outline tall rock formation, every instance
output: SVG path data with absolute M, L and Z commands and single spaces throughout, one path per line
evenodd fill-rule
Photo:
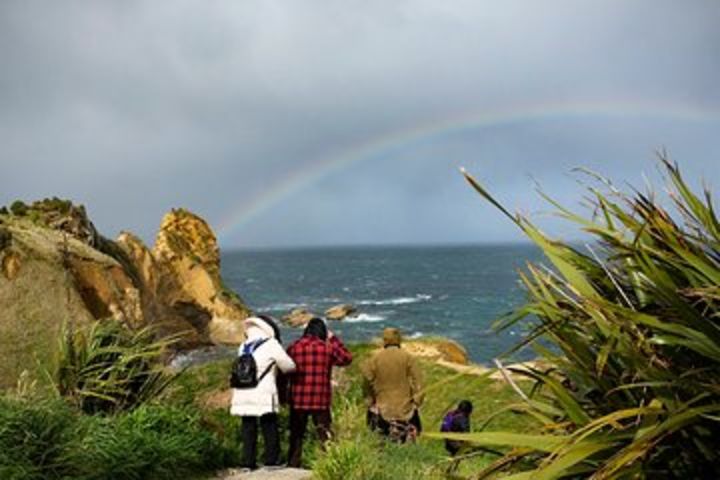
M 239 343 L 243 338 L 242 321 L 250 313 L 238 296 L 225 287 L 220 276 L 220 254 L 214 234 L 205 221 L 186 210 L 173 210 L 164 217 L 154 248 L 148 249 L 138 237 L 123 232 L 115 242 L 100 236 L 82 208 L 57 199 L 12 207 L 12 213 L 0 209 L 0 359 L 0 387 L 12 385 L 22 370 L 35 370 L 37 366 L 51 365 L 57 351 L 59 334 L 63 324 L 78 325 L 109 317 L 120 319 L 132 327 L 155 325 L 161 334 L 182 334 L 181 349 L 217 343 Z

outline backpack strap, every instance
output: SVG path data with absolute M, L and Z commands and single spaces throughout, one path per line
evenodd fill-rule
M 268 338 L 262 338 L 264 339 L 260 339 L 246 343 L 243 347 L 243 354 L 252 354 L 261 346 L 270 339 Z
M 275 364 L 275 363 L 273 360 L 258 378 L 257 380 L 258 384 L 259 384 L 262 379 L 267 375 Z
M 243 348 L 243 354 L 254 354 L 255 351 L 271 338 L 263 338 L 246 344 Z M 262 379 L 267 375 L 275 364 L 273 360 L 257 379 L 258 385 Z

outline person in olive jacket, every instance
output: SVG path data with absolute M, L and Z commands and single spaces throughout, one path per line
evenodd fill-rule
M 383 349 L 375 353 L 363 366 L 363 374 L 365 381 L 365 391 L 370 407 L 369 419 L 373 418 L 370 425 L 392 439 L 403 442 L 421 431 L 419 409 L 423 401 L 421 373 L 415 359 L 405 350 L 401 348 L 401 334 L 397 328 L 386 328 L 383 332 Z

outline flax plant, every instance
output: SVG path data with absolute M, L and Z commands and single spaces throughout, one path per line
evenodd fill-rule
M 528 303 L 501 322 L 501 329 L 532 315 L 540 321 L 525 343 L 529 342 L 552 367 L 514 372 L 536 381 L 531 395 L 507 407 L 526 413 L 538 424 L 537 434 L 515 434 L 487 431 L 449 436 L 482 445 L 511 447 L 507 454 L 473 478 L 544 479 L 567 478 L 613 479 L 617 478 L 662 479 L 720 478 L 720 269 L 720 228 L 709 189 L 694 194 L 677 166 L 661 154 L 659 163 L 668 183 L 666 193 L 660 200 L 654 193 L 624 193 L 599 176 L 600 188 L 588 187 L 588 198 L 594 213 L 587 217 L 573 213 L 542 193 L 562 217 L 576 223 L 594 239 L 581 248 L 549 238 L 524 216 L 511 214 L 470 175 L 462 172 L 475 190 L 504 213 L 543 251 L 551 266 L 531 264 L 519 275 L 528 292 Z
M 158 396 L 179 374 L 171 373 L 164 368 L 162 360 L 170 346 L 179 339 L 172 337 L 157 340 L 154 331 L 151 327 L 132 329 L 117 321 L 109 319 L 96 322 L 84 328 L 69 330 L 62 336 L 58 366 L 55 377 L 58 392 L 86 413 L 113 413 L 132 409 Z

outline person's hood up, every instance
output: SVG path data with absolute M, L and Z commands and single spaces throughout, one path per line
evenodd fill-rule
M 263 338 L 275 338 L 275 333 L 273 328 L 266 322 L 262 319 L 257 317 L 250 317 L 245 320 L 246 335 L 248 339 Z

